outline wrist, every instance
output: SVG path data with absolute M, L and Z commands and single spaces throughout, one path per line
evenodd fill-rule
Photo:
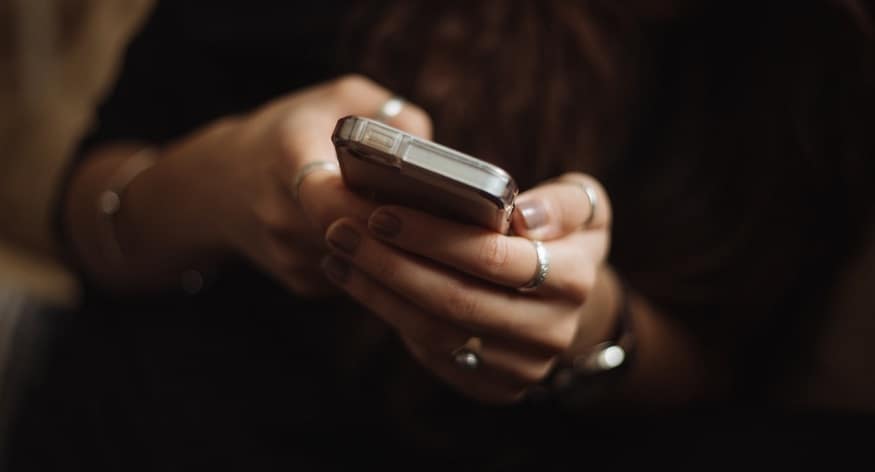
M 631 307 L 627 290 L 621 279 L 608 267 L 604 267 L 592 300 L 587 302 L 588 308 L 580 314 L 586 321 L 581 323 L 574 345 L 558 363 L 541 387 L 541 399 L 548 398 L 567 409 L 582 410 L 594 404 L 601 404 L 616 389 L 628 370 L 635 356 L 635 340 Z
M 612 268 L 605 264 L 599 270 L 596 282 L 579 312 L 579 323 L 577 332 L 571 346 L 562 357 L 561 363 L 570 364 L 577 358 L 588 353 L 596 346 L 611 338 L 615 330 L 619 311 L 624 300 L 624 292 L 619 278 Z
M 94 151 L 77 170 L 72 180 L 65 209 L 65 229 L 76 264 L 100 285 L 115 291 L 139 291 L 179 285 L 184 274 L 191 269 L 209 269 L 212 258 L 203 256 L 215 253 L 209 231 L 204 231 L 202 222 L 195 219 L 185 191 L 172 188 L 180 183 L 168 179 L 168 173 L 173 174 L 172 164 L 159 155 L 159 150 L 142 146 L 112 145 Z
M 192 165 L 185 162 L 185 156 L 169 156 L 162 154 L 154 165 L 131 182 L 125 194 L 124 203 L 125 207 L 118 220 L 118 232 L 122 241 L 130 247 L 131 263 L 137 263 L 153 273 L 160 267 L 147 268 L 151 265 L 160 266 L 174 273 L 197 267 L 211 267 L 224 257 L 228 247 L 220 226 L 221 218 L 216 217 L 217 210 L 209 204 L 211 197 L 200 184 L 198 176 L 203 175 L 192 171 Z

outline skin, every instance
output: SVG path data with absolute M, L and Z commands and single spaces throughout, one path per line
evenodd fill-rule
M 551 257 L 550 277 L 533 293 L 521 293 L 514 289 L 527 283 L 537 262 L 532 242 L 524 236 L 507 236 L 442 219 L 399 206 L 381 207 L 371 215 L 368 226 L 352 218 L 342 218 L 330 226 L 325 236 L 334 253 L 325 264 L 343 289 L 379 317 L 396 327 L 409 350 L 425 366 L 462 391 L 485 401 L 502 403 L 519 400 L 529 387 L 544 378 L 558 358 L 570 349 L 582 324 L 592 336 L 589 346 L 608 336 L 610 317 L 580 316 L 595 283 L 597 270 L 605 256 L 608 244 L 609 208 L 600 208 L 590 228 L 582 229 L 590 208 L 580 204 L 581 190 L 566 183 L 545 184 L 526 198 L 541 198 L 559 216 L 561 223 L 540 229 Z M 473 372 L 458 368 L 447 355 L 475 334 L 482 339 L 481 357 L 485 368 Z M 396 234 L 380 231 L 377 223 L 388 218 L 398 222 Z M 567 179 L 596 183 L 583 175 L 567 175 Z M 525 234 L 523 224 L 518 216 L 515 226 Z
M 125 252 L 124 265 L 104 258 L 105 235 L 96 223 L 94 203 L 127 158 L 141 148 L 141 144 L 117 143 L 97 149 L 76 171 L 65 206 L 67 234 L 79 265 L 100 285 L 121 293 L 146 293 L 174 287 L 184 269 L 218 267 L 231 258 L 245 257 L 281 282 L 297 297 L 311 297 L 345 293 L 395 329 L 413 356 L 426 368 L 462 393 L 486 403 L 510 403 L 521 400 L 528 388 L 541 382 L 555 364 L 583 354 L 608 337 L 615 322 L 619 291 L 616 278 L 604 262 L 610 246 L 611 199 L 597 181 L 583 174 L 569 174 L 519 195 L 518 205 L 531 207 L 541 218 L 526 218 L 516 211 L 512 235 L 501 235 L 398 206 L 379 207 L 346 189 L 339 174 L 327 171 L 313 172 L 302 181 L 297 202 L 292 196 L 293 175 L 308 162 L 337 159 L 329 137 L 337 120 L 346 115 L 371 115 L 393 94 L 364 77 L 349 76 L 283 96 L 248 114 L 219 120 L 161 150 L 159 163 L 138 175 L 125 190 L 122 208 L 115 223 L 117 237 Z M 639 354 L 617 397 L 640 403 L 678 403 L 702 394 L 705 377 L 698 344 L 676 323 L 637 296 L 631 300 Z M 388 124 L 429 139 L 432 126 L 426 112 L 409 103 Z M 546 283 L 531 293 L 515 290 L 531 278 L 538 259 L 530 239 L 543 240 L 551 255 L 551 268 Z M 473 336 L 480 337 L 482 366 L 474 372 L 458 368 L 449 354 Z M 598 193 L 596 214 L 585 228 L 592 209 L 579 186 L 569 182 L 585 183 Z

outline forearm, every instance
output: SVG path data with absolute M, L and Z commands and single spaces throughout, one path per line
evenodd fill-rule
M 593 346 L 610 338 L 615 328 L 622 297 L 627 296 L 629 323 L 634 341 L 634 350 L 629 360 L 629 369 L 623 373 L 612 393 L 612 402 L 642 405 L 675 405 L 704 397 L 712 387 L 706 377 L 705 354 L 701 342 L 691 334 L 683 324 L 652 306 L 647 299 L 632 290 L 621 290 L 619 277 L 608 267 L 604 267 L 601 272 L 596 284 L 583 309 L 582 322 L 575 343 L 577 353 L 585 352 Z
M 708 377 L 709 371 L 718 371 L 717 358 L 706 362 L 706 354 L 702 341 L 695 337 L 682 323 L 657 309 L 644 297 L 633 292 L 629 296 L 630 312 L 634 329 L 635 349 L 629 370 L 621 381 L 619 395 L 635 403 L 658 405 L 679 405 L 690 401 L 703 399 L 714 392 L 715 388 Z
M 199 208 L 192 183 L 198 174 L 186 168 L 186 163 L 158 156 L 156 164 L 137 174 L 124 189 L 118 212 L 111 217 L 101 212 L 98 201 L 127 161 L 143 147 L 133 145 L 113 145 L 96 149 L 75 172 L 64 208 L 66 232 L 70 246 L 79 265 L 98 284 L 115 291 L 131 291 L 154 290 L 178 285 L 182 273 L 190 269 L 203 269 L 217 263 L 221 252 L 217 236 L 210 225 L 204 223 L 203 208 Z M 109 250 L 112 246 L 121 248 L 120 254 L 115 255 Z

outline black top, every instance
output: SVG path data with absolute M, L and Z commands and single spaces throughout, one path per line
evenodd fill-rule
M 17 463 L 46 470 L 82 463 L 87 470 L 199 470 L 218 467 L 245 470 L 273 470 L 357 461 L 395 462 L 415 469 L 456 465 L 502 469 L 575 461 L 582 466 L 667 459 L 706 465 L 730 452 L 725 447 L 741 436 L 755 449 L 799 452 L 794 445 L 817 442 L 780 419 L 760 411 L 740 416 L 696 408 L 670 420 L 677 435 L 665 435 L 666 418 L 607 421 L 528 404 L 505 408 L 482 407 L 456 395 L 413 363 L 388 331 L 345 301 L 298 301 L 255 269 L 243 266 L 222 274 L 199 295 L 172 294 L 158 299 L 117 302 L 90 288 L 83 309 L 72 316 L 45 386 L 33 395 L 35 407 L 22 426 Z M 753 271 L 748 281 L 726 288 L 722 265 L 690 268 L 695 277 L 661 281 L 659 269 L 667 260 L 683 265 L 676 229 L 743 210 L 745 189 L 770 182 L 724 182 L 715 187 L 707 178 L 647 199 L 641 198 L 653 177 L 668 171 L 710 176 L 733 168 L 726 162 L 672 161 L 681 135 L 704 156 L 720 141 L 720 156 L 754 147 L 724 134 L 723 124 L 757 120 L 755 94 L 720 91 L 727 80 L 755 80 L 718 62 L 703 68 L 716 77 L 716 90 L 695 90 L 686 62 L 713 56 L 715 44 L 733 55 L 751 44 L 713 43 L 707 47 L 688 41 L 704 27 L 681 25 L 669 32 L 660 31 L 652 50 L 659 62 L 625 156 L 600 176 L 611 192 L 617 214 L 612 260 L 637 289 L 699 329 L 708 330 L 701 318 L 750 309 L 774 282 L 794 296 L 764 302 L 782 306 L 744 346 L 757 354 L 763 338 L 780 332 L 781 317 L 813 298 L 795 298 L 813 282 L 804 275 L 832 267 L 835 253 L 819 253 L 811 260 L 798 257 L 811 241 L 825 236 L 818 226 L 799 221 L 798 203 L 787 213 L 772 212 L 810 189 L 793 187 L 758 217 L 782 219 L 781 231 L 742 248 L 769 255 L 759 263 L 784 267 L 778 280 L 761 281 L 762 271 Z M 117 139 L 137 139 L 160 143 L 180 137 L 219 116 L 246 111 L 280 95 L 359 68 L 340 59 L 340 23 L 348 7 L 325 0 L 318 2 L 160 2 L 150 21 L 130 46 L 118 84 L 100 112 L 99 126 L 82 147 Z M 674 108 L 676 96 L 692 94 L 699 96 L 702 108 L 724 118 L 707 123 L 684 123 Z M 753 237 L 727 217 L 689 237 L 714 241 L 715 261 L 727 230 L 735 238 Z M 792 166 L 739 157 L 739 165 L 763 164 L 763 181 L 799 174 Z M 394 456 L 402 451 L 427 459 L 423 464 Z M 784 244 L 781 238 L 798 231 L 806 237 Z M 649 245 L 641 245 L 642 227 L 650 235 Z M 787 441 L 774 445 L 774 430 Z M 758 379 L 763 370 L 752 369 L 750 379 Z

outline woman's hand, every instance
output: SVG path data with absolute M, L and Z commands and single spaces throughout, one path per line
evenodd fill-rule
M 214 217 L 221 220 L 221 233 L 227 243 L 287 284 L 297 294 L 318 294 L 330 286 L 320 277 L 319 262 L 326 252 L 323 241 L 324 229 L 343 215 L 365 221 L 375 206 L 344 187 L 340 176 L 333 172 L 315 172 L 305 178 L 298 189 L 293 189 L 293 177 L 305 164 L 316 161 L 338 162 L 330 137 L 338 119 L 348 115 L 374 115 L 382 104 L 391 97 L 391 92 L 362 77 L 350 76 L 298 92 L 273 102 L 230 127 L 214 144 L 214 153 L 204 165 L 209 165 L 216 177 L 209 179 L 211 202 L 218 207 Z M 408 103 L 390 123 L 415 134 L 430 137 L 431 125 L 426 113 Z M 297 201 L 291 197 L 298 190 Z
M 590 177 L 570 173 L 558 181 L 549 182 L 519 197 L 513 226 L 517 236 L 504 235 L 442 219 L 399 206 L 383 206 L 370 215 L 367 224 L 355 218 L 342 218 L 331 225 L 325 237 L 334 252 L 322 265 L 331 278 L 348 293 L 396 329 L 413 355 L 426 367 L 464 393 L 486 402 L 507 403 L 520 399 L 528 387 L 543 380 L 559 357 L 591 346 L 607 337 L 613 312 L 586 310 L 587 300 L 594 296 L 599 270 L 609 248 L 610 206 L 602 187 Z M 531 279 L 538 263 L 534 246 L 530 238 L 543 240 L 550 256 L 550 268 L 545 283 L 531 293 L 517 290 Z M 472 370 L 455 363 L 453 353 L 474 337 L 481 365 Z M 595 214 L 590 217 L 593 207 L 580 184 L 596 191 Z
M 392 93 L 363 77 L 347 76 L 273 101 L 247 115 L 222 119 L 166 148 L 157 165 L 138 176 L 126 190 L 117 233 L 127 251 L 125 271 L 137 272 L 142 282 L 172 276 L 188 261 L 220 258 L 222 253 L 242 254 L 286 284 L 294 293 L 313 295 L 332 287 L 321 276 L 318 264 L 325 252 L 323 234 L 328 224 L 343 216 L 365 221 L 375 206 L 346 189 L 338 173 L 324 171 L 311 173 L 293 190 L 294 176 L 305 164 L 316 161 L 337 162 L 330 136 L 338 119 L 347 115 L 373 116 Z M 74 196 L 78 199 L 71 208 L 72 233 L 87 261 L 111 283 L 129 274 L 114 274 L 113 267 L 101 266 L 100 255 L 87 240 L 102 237 L 87 230 L 93 225 L 95 192 L 106 188 L 105 168 L 129 155 L 120 151 L 103 159 L 89 159 L 74 183 Z M 432 128 L 428 117 L 422 110 L 409 103 L 388 124 L 428 138 Z M 294 190 L 299 190 L 297 199 L 293 198 Z

